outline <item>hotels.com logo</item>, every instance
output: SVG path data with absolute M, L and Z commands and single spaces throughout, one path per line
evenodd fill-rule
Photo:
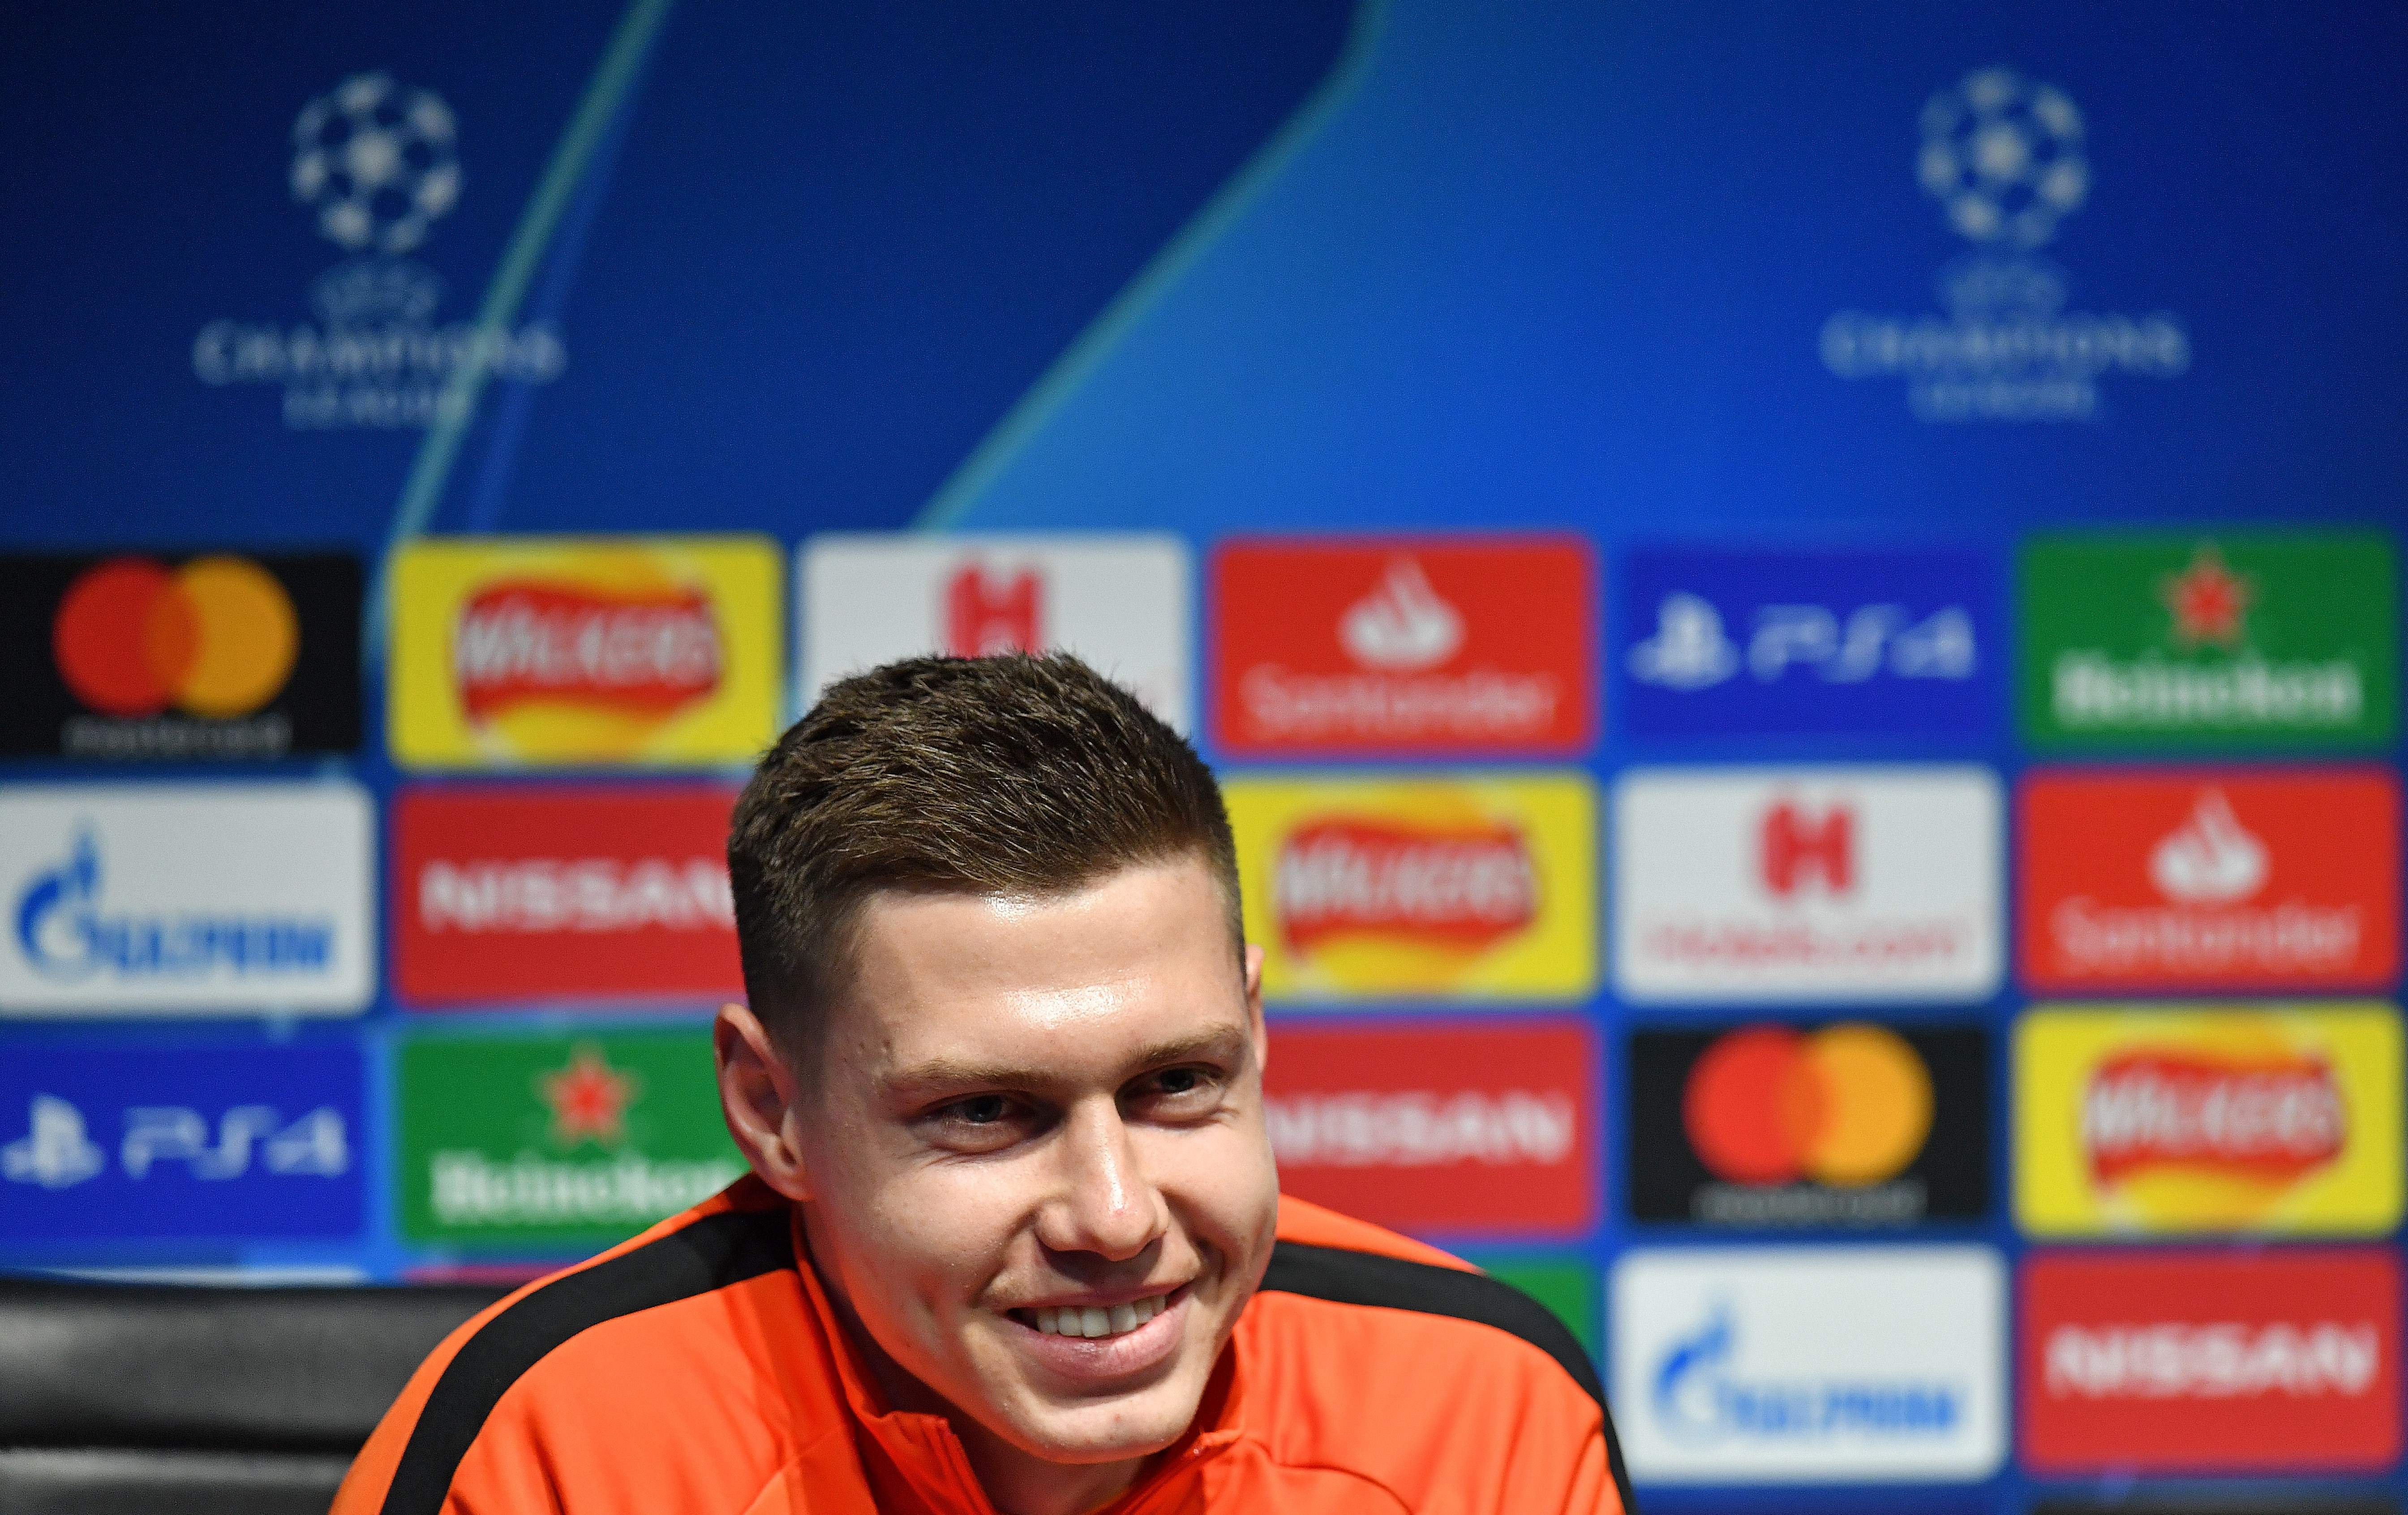
M 1276 908 L 1284 941 L 1293 948 L 1308 953 L 1330 941 L 1350 937 L 1441 941 L 1474 952 L 1529 927 L 1539 914 L 1538 884 L 1527 843 L 1518 829 L 1507 824 L 1459 827 L 1418 826 L 1400 820 L 1339 817 L 1301 826 L 1283 841 L 1276 869 Z
M 2110 1188 L 2150 1172 L 2192 1171 L 2286 1188 L 2339 1158 L 2348 1139 L 2348 1118 L 2331 1065 L 2325 1058 L 2271 1051 L 2259 1057 L 2219 1057 L 2203 1050 L 2169 1047 L 2123 1052 L 2102 1060 L 2092 1075 L 2083 1108 L 2083 1133 L 2093 1178 Z
M 1797 893 L 1812 878 L 1827 892 L 1844 895 L 1854 886 L 1854 812 L 1845 805 L 1832 805 L 1818 819 L 1786 800 L 1768 809 L 1761 828 L 1760 875 L 1770 892 L 1785 899 Z
M 1237 542 L 1223 546 L 1215 563 L 1216 735 L 1222 746 L 1240 752 L 1579 750 L 1594 731 L 1593 574 L 1586 546 L 1570 541 L 1506 539 L 1419 541 L 1372 539 Z
M 2387 773 L 2326 772 L 2186 778 L 2179 775 L 2037 775 L 2026 781 L 2023 965 L 2035 988 L 2312 986 L 2384 982 L 2398 974 L 2398 791 Z
M 1985 771 L 1956 768 L 1831 768 L 1641 771 L 1626 775 L 1617 793 L 1616 929 L 1623 991 L 1633 998 L 1756 1001 L 1857 996 L 1979 998 L 1995 983 L 1998 954 L 1995 785 Z
M 2386 1250 L 2286 1251 L 2245 1257 L 2156 1253 L 2038 1255 L 2022 1275 L 2022 1423 L 2025 1458 L 2040 1472 L 2242 1473 L 2372 1470 L 2390 1466 L 2401 1449 L 2399 1262 Z
M 469 598 L 461 611 L 455 643 L 455 666 L 462 702 L 473 721 L 489 722 L 520 710 L 548 704 L 596 707 L 658 718 L 708 697 L 719 687 L 723 662 L 721 636 L 707 596 L 697 588 L 609 590 L 568 581 L 509 580 L 489 585 Z
M 1008 575 L 990 577 L 984 566 L 973 560 L 956 570 L 946 586 L 944 600 L 945 629 L 943 650 L 952 656 L 972 657 L 1020 652 L 1039 652 L 1046 647 L 1043 627 L 1044 579 L 1035 568 L 1023 568 Z

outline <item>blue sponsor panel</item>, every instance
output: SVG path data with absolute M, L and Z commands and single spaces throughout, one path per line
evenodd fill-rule
M 2000 717 L 2005 649 L 1994 564 L 1978 553 L 1931 550 L 1735 551 L 1638 550 L 1626 557 L 1614 666 L 1620 697 L 1612 702 L 1630 736 L 1642 739 L 1781 735 L 1852 735 L 1980 738 L 1994 732 Z
M 357 1239 L 365 1218 L 363 1133 L 365 1077 L 361 1051 L 351 1043 L 176 1045 L 110 1038 L 27 1040 L 0 1058 L 0 1248 L 33 1251 L 93 1243 L 196 1244 Z

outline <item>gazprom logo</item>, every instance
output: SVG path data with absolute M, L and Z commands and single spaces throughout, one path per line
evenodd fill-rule
M 17 895 L 13 914 L 14 940 L 28 964 L 44 978 L 77 983 L 103 974 L 121 980 L 172 980 L 230 975 L 240 977 L 324 974 L 330 967 L 337 928 L 333 916 L 221 914 L 183 912 L 170 914 L 112 913 L 106 907 L 102 854 L 89 824 L 76 828 L 65 859 L 33 874 Z
M 1651 1408 L 1665 1435 L 1690 1445 L 1727 1445 L 1732 1442 L 1812 1444 L 1842 1438 L 1906 1441 L 1951 1437 L 1960 1432 L 1966 1418 L 1966 1388 L 1936 1379 L 1842 1376 L 1751 1378 L 1735 1368 L 1738 1332 L 1728 1303 L 1716 1303 L 1697 1331 L 1670 1342 L 1652 1378 Z

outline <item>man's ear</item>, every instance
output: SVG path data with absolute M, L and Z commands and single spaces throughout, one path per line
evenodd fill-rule
M 1261 980 L 1265 960 L 1265 949 L 1258 944 L 1247 944 L 1243 950 L 1244 986 L 1258 1072 L 1268 1065 L 1268 1038 L 1263 1005 Z
M 754 1014 L 746 1006 L 728 1003 L 721 1007 L 713 1024 L 713 1046 L 723 1114 L 731 1135 L 756 1175 L 770 1188 L 790 1200 L 803 1202 L 811 1199 L 810 1177 L 800 1147 L 796 1078 Z

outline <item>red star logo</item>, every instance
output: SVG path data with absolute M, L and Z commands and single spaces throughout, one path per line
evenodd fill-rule
M 572 1147 L 588 1139 L 609 1147 L 624 1139 L 625 1110 L 638 1094 L 641 1080 L 610 1068 L 598 1046 L 582 1043 L 573 1049 L 566 1068 L 539 1075 L 537 1081 L 540 1094 L 552 1107 L 553 1140 L 562 1147 Z
M 2251 580 L 2229 571 L 2214 543 L 2200 543 L 2188 567 L 2160 580 L 2159 596 L 2172 614 L 2174 642 L 2186 648 L 2211 642 L 2227 647 L 2238 646 L 2244 635 L 2244 616 L 2255 597 Z

